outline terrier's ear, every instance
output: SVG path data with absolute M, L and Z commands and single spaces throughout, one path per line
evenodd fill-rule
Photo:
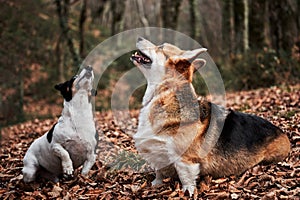
M 94 96 L 98 95 L 97 94 L 97 90 L 93 89 L 91 91 L 91 95 Z
M 206 62 L 206 60 L 202 59 L 195 59 L 192 63 L 192 64 L 194 67 L 194 73 L 202 67 L 205 66 Z
M 55 89 L 59 91 L 62 91 L 63 83 L 59 84 L 58 84 L 54 86 Z

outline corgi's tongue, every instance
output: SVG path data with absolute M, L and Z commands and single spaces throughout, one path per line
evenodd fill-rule
M 135 61 L 140 64 L 150 64 L 152 63 L 151 59 L 144 54 L 140 51 L 135 52 L 133 55 L 132 53 L 131 60 L 134 61 Z

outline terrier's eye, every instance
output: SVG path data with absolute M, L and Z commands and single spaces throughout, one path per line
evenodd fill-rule
M 164 46 L 165 45 L 161 45 L 157 46 L 158 49 L 162 50 Z

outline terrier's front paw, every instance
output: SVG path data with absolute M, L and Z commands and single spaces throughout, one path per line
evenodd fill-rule
M 25 183 L 29 183 L 34 181 L 35 180 L 35 176 L 31 174 L 29 174 L 23 173 L 23 179 Z
M 73 171 L 74 171 L 72 166 L 68 165 L 70 166 L 67 166 L 63 167 L 63 171 L 64 177 L 72 177 L 73 173 Z

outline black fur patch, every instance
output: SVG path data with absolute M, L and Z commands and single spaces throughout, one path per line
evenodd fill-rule
M 76 78 L 75 76 L 70 79 L 70 80 L 63 83 L 62 83 L 55 85 L 55 89 L 59 90 L 66 101 L 70 101 L 72 98 L 72 89 L 73 83 Z
M 91 95 L 94 96 L 98 95 L 97 94 L 97 90 L 93 89 L 91 91 Z
M 53 132 L 55 127 L 57 123 L 55 123 L 52 127 L 47 134 L 47 139 L 49 143 L 51 143 L 53 136 Z
M 229 151 L 237 151 L 241 149 L 245 149 L 251 152 L 255 151 L 257 147 L 263 144 L 269 140 L 272 140 L 282 133 L 280 129 L 272 124 L 268 121 L 260 117 L 253 115 L 238 112 L 230 110 L 230 112 L 227 117 L 225 121 L 223 129 L 218 142 L 219 147 L 224 150 Z
M 96 153 L 98 146 L 99 139 L 99 135 L 98 130 L 96 130 L 95 137 L 96 141 L 96 145 L 94 151 L 94 153 Z

